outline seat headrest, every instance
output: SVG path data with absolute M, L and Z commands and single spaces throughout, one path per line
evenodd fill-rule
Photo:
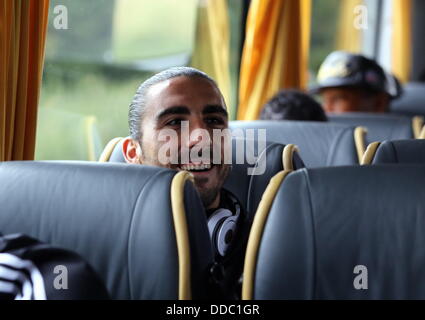
M 126 163 L 123 152 L 123 143 L 125 138 L 119 137 L 118 137 L 109 141 L 107 145 L 105 147 L 99 159 L 99 162 Z
M 183 173 L 165 169 L 146 166 L 76 162 L 5 162 L 0 164 L 0 231 L 4 234 L 23 233 L 47 243 L 74 251 L 87 260 L 102 278 L 112 297 L 118 299 L 158 299 L 201 298 L 205 296 L 206 271 L 212 262 L 212 251 L 203 206 L 193 185 Z
M 357 155 L 354 137 L 355 127 L 348 125 L 300 121 L 231 121 L 229 125 L 231 129 L 241 129 L 245 131 L 248 129 L 260 130 L 258 129 L 266 129 L 267 141 L 272 141 L 283 144 L 293 144 L 298 146 L 300 150 L 300 155 L 307 167 L 317 167 L 343 165 L 351 165 L 358 164 L 359 160 Z
M 398 141 L 386 141 L 379 145 L 374 154 L 371 155 L 372 163 L 373 164 L 425 164 L 425 140 L 402 140 Z
M 237 139 L 232 139 L 232 169 L 223 186 L 237 196 L 244 206 L 247 212 L 248 217 L 252 219 L 255 213 L 264 191 L 273 176 L 284 169 L 283 159 L 287 157 L 292 160 L 292 170 L 297 170 L 305 167 L 303 162 L 299 156 L 298 152 L 293 149 L 294 153 L 287 156 L 285 153 L 292 146 L 285 146 L 281 144 L 272 142 L 266 142 L 259 151 L 259 145 L 257 140 Z M 242 164 L 238 162 L 239 154 L 237 144 L 240 143 L 244 146 L 245 160 Z M 252 154 L 256 156 L 255 163 L 253 160 Z
M 243 298 L 260 299 L 425 299 L 425 280 L 425 252 L 422 247 L 425 239 L 425 165 L 387 166 L 343 167 L 302 170 L 286 175 L 282 173 L 274 179 L 271 187 L 267 189 L 255 219 L 248 245 L 244 276 Z
M 425 103 L 424 105 L 425 97 L 425 84 L 418 82 L 412 82 L 405 85 L 403 89 L 405 93 L 399 99 L 392 101 L 390 108 L 392 113 L 411 115 L 409 116 L 421 115 L 425 116 Z
M 408 117 L 388 114 L 375 114 L 353 113 L 349 113 L 345 114 L 328 114 L 328 118 L 331 122 L 356 126 L 361 126 L 367 128 L 367 138 L 366 140 L 367 144 L 377 141 L 408 139 L 413 139 L 414 135 L 412 125 L 412 119 Z

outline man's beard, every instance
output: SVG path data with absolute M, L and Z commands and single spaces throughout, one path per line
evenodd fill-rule
M 229 174 L 231 170 L 231 165 L 227 164 L 222 164 L 222 168 L 219 173 L 218 180 L 219 181 L 218 185 L 213 188 L 209 189 L 198 188 L 197 183 L 195 178 L 195 186 L 199 193 L 200 197 L 205 209 L 208 209 L 214 202 L 221 191 L 223 185 L 225 180 Z M 159 162 L 158 159 L 145 152 L 141 141 L 140 144 L 142 152 L 139 161 L 140 164 L 144 164 L 154 166 L 177 170 L 178 169 L 176 165 L 164 165 Z M 204 182 L 203 179 L 199 180 L 198 181 L 201 186 Z M 225 161 L 222 158 L 222 163 Z
M 220 183 L 216 186 L 213 188 L 207 189 L 203 189 L 197 188 L 199 192 L 200 196 L 201 199 L 205 209 L 208 209 L 213 203 L 216 199 L 217 197 L 220 193 L 225 180 L 229 174 L 232 166 L 224 164 L 219 174 L 218 180 Z M 197 182 L 195 178 L 195 185 L 196 187 Z M 202 184 L 202 180 L 199 180 L 199 183 Z
M 203 205 L 205 209 L 209 208 L 213 203 L 217 197 L 220 191 L 221 187 L 215 187 L 217 188 L 210 189 L 200 192 L 200 197 L 202 201 Z M 196 186 L 196 181 L 195 184 Z

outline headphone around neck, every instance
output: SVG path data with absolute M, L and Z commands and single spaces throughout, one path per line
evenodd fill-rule
M 240 205 L 238 201 L 233 195 L 229 193 L 228 195 L 232 203 L 235 213 L 231 213 L 233 212 L 228 209 L 220 208 L 214 211 L 208 219 L 208 228 L 210 236 L 212 243 L 213 249 L 216 255 L 224 257 L 235 235 L 240 215 L 241 209 Z

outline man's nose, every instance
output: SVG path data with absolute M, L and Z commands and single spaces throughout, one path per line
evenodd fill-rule
M 209 139 L 209 133 L 203 121 L 194 121 L 189 124 L 189 136 L 187 141 L 187 145 L 186 145 L 189 149 L 196 145 L 197 145 L 201 142 L 204 144 L 208 145 L 210 144 Z

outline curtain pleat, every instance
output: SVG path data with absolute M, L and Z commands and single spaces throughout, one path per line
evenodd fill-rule
M 37 111 L 42 75 L 47 27 L 49 0 L 2 0 L 0 6 L 0 61 L 1 65 L 0 80 L 0 161 L 23 160 L 33 160 L 35 147 Z
M 257 119 L 263 105 L 275 94 L 280 90 L 286 88 L 295 88 L 304 89 L 308 81 L 308 55 L 311 19 L 311 0 L 252 0 L 247 19 L 245 42 L 242 57 L 240 77 L 238 117 L 239 120 L 253 120 Z
M 361 5 L 365 5 L 363 0 L 341 0 L 339 17 L 338 26 L 337 31 L 338 29 L 336 48 L 338 50 L 342 50 L 350 52 L 357 53 L 361 51 L 362 39 L 362 34 L 361 30 L 355 27 L 353 22 L 355 17 L 356 12 L 355 9 Z
M 393 0 L 393 25 L 392 58 L 393 72 L 401 81 L 405 83 L 409 81 L 411 69 L 412 49 L 411 23 L 412 19 L 412 0 Z

